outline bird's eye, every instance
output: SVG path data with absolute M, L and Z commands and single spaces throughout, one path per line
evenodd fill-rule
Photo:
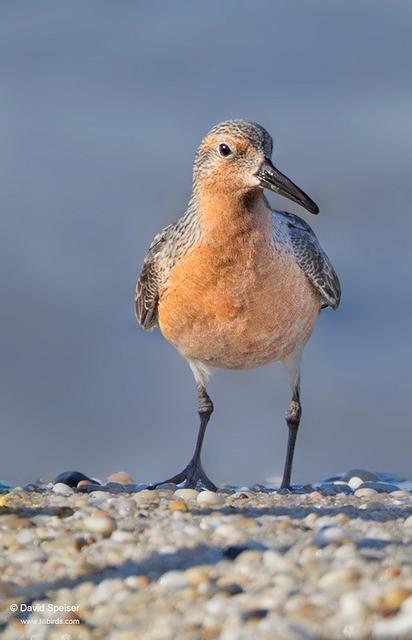
M 218 147 L 220 155 L 224 157 L 228 157 L 232 152 L 231 148 L 226 144 L 223 143 L 218 145 L 220 146 Z

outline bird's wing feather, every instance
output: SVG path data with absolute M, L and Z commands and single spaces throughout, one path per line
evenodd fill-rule
M 135 310 L 137 319 L 141 326 L 148 330 L 157 325 L 158 317 L 157 311 L 159 296 L 159 287 L 162 271 L 159 264 L 159 255 L 172 232 L 175 225 L 171 224 L 160 231 L 155 237 L 144 260 L 140 274 L 137 281 L 135 293 Z
M 311 283 L 321 296 L 325 306 L 329 306 L 335 309 L 339 306 L 341 295 L 341 286 L 337 275 L 328 257 L 322 249 L 314 232 L 310 226 L 304 220 L 293 214 L 287 213 L 282 213 L 286 220 L 291 244 L 297 262 Z

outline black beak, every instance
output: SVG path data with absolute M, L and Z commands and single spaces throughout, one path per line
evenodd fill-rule
M 259 179 L 262 187 L 267 188 L 299 204 L 313 214 L 319 214 L 319 209 L 315 202 L 310 198 L 289 179 L 274 167 L 270 159 L 265 158 L 256 175 Z

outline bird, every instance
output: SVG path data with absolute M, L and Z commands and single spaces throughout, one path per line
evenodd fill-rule
M 207 475 L 202 465 L 201 454 L 206 429 L 214 408 L 205 386 L 210 375 L 220 369 L 252 369 L 278 360 L 284 365 L 291 388 L 291 399 L 285 414 L 288 435 L 281 489 L 291 490 L 291 474 L 296 440 L 301 418 L 300 383 L 301 357 L 321 309 L 339 307 L 341 288 L 337 274 L 309 224 L 296 214 L 272 209 L 264 193 L 266 189 L 281 195 L 303 207 L 312 214 L 318 214 L 319 208 L 311 198 L 275 167 L 272 161 L 273 139 L 264 127 L 254 122 L 236 119 L 222 122 L 214 126 L 202 140 L 195 155 L 191 196 L 185 213 L 174 223 L 168 225 L 156 235 L 143 262 L 135 292 L 135 311 L 138 322 L 146 331 L 158 327 L 163 335 L 188 362 L 196 382 L 200 423 L 193 456 L 182 471 L 164 481 L 190 488 L 217 490 L 217 486 Z

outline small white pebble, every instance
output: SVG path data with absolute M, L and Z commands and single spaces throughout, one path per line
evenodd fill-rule
M 106 579 L 99 583 L 91 595 L 88 604 L 93 607 L 105 603 L 110 600 L 112 600 L 114 596 L 124 588 L 123 580 L 119 579 Z
M 258 550 L 251 549 L 247 549 L 238 555 L 234 561 L 237 566 L 242 566 L 251 567 L 253 566 L 256 570 L 256 567 L 261 565 L 262 561 L 262 552 Z
M 93 504 L 100 504 L 104 502 L 108 503 L 108 502 L 110 498 L 110 493 L 103 491 L 95 491 L 88 494 L 88 496 L 89 502 Z
M 34 542 L 37 538 L 37 534 L 36 529 L 32 528 L 26 528 L 19 531 L 18 532 L 16 536 L 16 542 L 21 545 L 29 544 L 30 543 Z
M 340 599 L 340 611 L 343 617 L 350 620 L 357 619 L 364 619 L 366 616 L 368 611 L 367 608 L 361 599 L 359 593 L 351 591 L 347 591 L 349 592 L 343 594 Z
M 371 488 L 363 488 L 361 487 L 354 492 L 355 497 L 360 497 L 358 498 L 366 497 L 370 497 L 375 495 L 378 493 L 375 489 Z
M 394 617 L 378 621 L 372 630 L 373 638 L 387 640 L 393 639 L 396 640 L 409 640 L 412 636 L 412 614 L 408 612 L 404 614 L 400 614 Z
M 180 498 L 186 502 L 195 501 L 200 493 L 197 490 L 188 488 L 181 488 L 183 489 L 179 489 L 174 492 L 174 496 Z
M 412 529 L 412 515 L 411 515 L 404 521 L 404 525 L 403 525 L 405 528 Z
M 213 506 L 217 506 L 225 504 L 225 500 L 224 497 L 217 493 L 210 491 L 206 490 L 199 493 L 197 497 L 197 505 L 204 507 Z
M 184 572 L 171 570 L 165 573 L 159 578 L 158 583 L 161 588 L 167 591 L 173 592 L 173 591 L 181 589 L 188 586 L 189 582 Z
M 111 539 L 113 542 L 124 543 L 128 543 L 132 542 L 136 539 L 135 538 L 132 532 L 128 531 L 120 530 L 114 530 Z
M 361 478 L 357 476 L 352 476 L 348 482 L 348 485 L 354 490 L 358 489 L 364 482 Z
M 402 490 L 396 490 L 392 492 L 391 493 L 391 497 L 396 498 L 408 498 L 412 497 L 410 493 L 406 491 Z
M 104 535 L 109 535 L 113 532 L 116 527 L 115 521 L 107 514 L 98 515 L 94 515 L 87 517 L 84 521 L 84 527 L 90 531 L 94 533 L 100 533 Z
M 294 571 L 295 567 L 294 563 L 290 560 L 286 558 L 280 553 L 272 550 L 268 550 L 263 553 L 263 565 L 269 570 L 281 573 L 285 572 L 289 573 Z
M 227 610 L 227 598 L 218 595 L 210 599 L 204 604 L 204 608 L 207 613 L 215 619 L 219 619 L 220 617 L 224 615 Z M 237 629 L 234 629 L 234 632 L 237 633 Z
M 136 510 L 136 504 L 134 500 L 125 498 L 124 499 L 120 499 L 116 504 L 115 506 L 117 509 L 119 516 L 123 517 L 124 516 L 133 515 Z
M 215 532 L 216 535 L 226 539 L 231 542 L 237 541 L 239 537 L 239 529 L 235 526 L 229 523 L 225 523 L 216 527 Z
M 393 540 L 393 535 L 389 532 L 382 526 L 376 525 L 378 526 L 373 526 L 368 529 L 364 535 L 365 539 L 382 540 Z
M 40 549 L 32 548 L 24 549 L 13 554 L 13 562 L 18 563 L 24 565 L 29 565 L 34 562 L 45 559 L 44 555 Z
M 53 492 L 58 495 L 68 496 L 74 494 L 73 489 L 69 486 L 63 483 L 56 483 L 53 487 Z
M 342 541 L 347 536 L 345 532 L 342 528 L 335 526 L 327 526 L 320 529 L 314 538 L 314 543 L 320 545 L 325 545 L 329 544 L 338 543 Z
M 339 588 L 342 592 L 346 588 L 347 584 L 354 582 L 357 578 L 358 574 L 353 570 L 345 568 L 338 569 L 334 569 L 324 574 L 318 581 L 319 586 L 323 589 L 334 589 Z
M 334 552 L 334 556 L 336 560 L 347 563 L 350 560 L 357 559 L 356 549 L 353 544 L 345 544 L 338 547 Z

